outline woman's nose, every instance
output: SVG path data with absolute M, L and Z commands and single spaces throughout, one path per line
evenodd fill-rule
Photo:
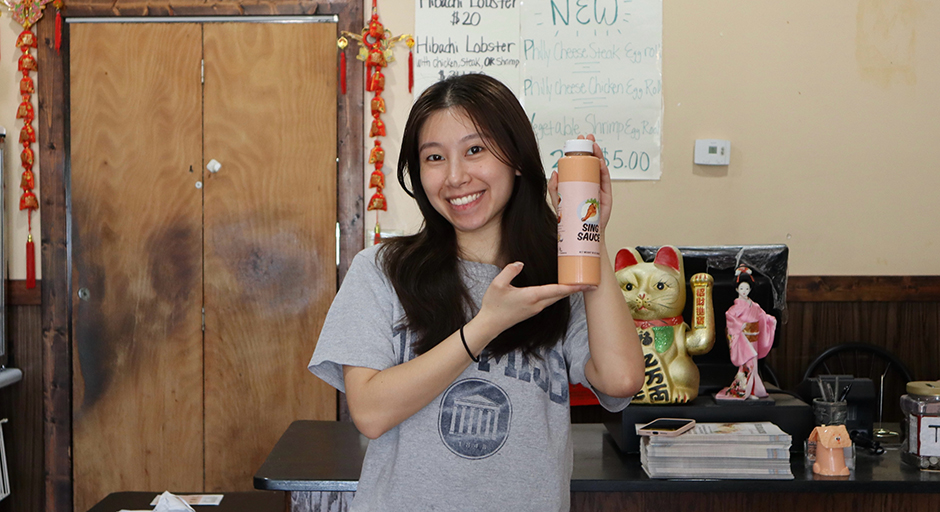
M 470 177 L 463 163 L 451 161 L 450 165 L 448 166 L 446 179 L 447 185 L 454 188 L 458 188 L 470 181 Z

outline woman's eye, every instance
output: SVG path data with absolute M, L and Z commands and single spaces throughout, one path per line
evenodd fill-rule
M 440 155 L 436 154 L 431 154 L 426 157 L 425 158 L 426 161 L 439 161 L 443 159 L 444 158 Z
M 481 146 L 473 146 L 468 150 L 468 154 L 476 154 L 484 150 L 485 149 Z

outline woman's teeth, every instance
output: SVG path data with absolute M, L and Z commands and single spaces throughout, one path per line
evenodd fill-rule
M 478 192 L 473 194 L 457 198 L 451 199 L 449 201 L 452 205 L 459 206 L 464 205 L 470 203 L 474 201 L 482 195 L 482 192 Z

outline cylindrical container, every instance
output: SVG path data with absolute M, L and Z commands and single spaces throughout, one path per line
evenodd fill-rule
M 834 401 L 836 402 L 825 401 L 819 398 L 814 398 L 812 403 L 815 421 L 816 426 L 835 425 L 844 425 L 847 418 L 847 401 Z
M 913 381 L 906 384 L 907 394 L 901 396 L 900 405 L 908 423 L 908 436 L 901 452 L 901 457 L 904 462 L 924 470 L 940 470 L 940 381 Z
M 593 141 L 584 139 L 566 141 L 564 148 L 565 155 L 558 161 L 558 282 L 562 284 L 585 284 L 598 285 L 600 281 L 600 209 L 599 198 L 600 162 L 593 154 Z

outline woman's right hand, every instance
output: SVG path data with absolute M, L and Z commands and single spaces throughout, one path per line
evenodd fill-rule
M 572 285 L 552 284 L 519 288 L 512 285 L 512 281 L 523 269 L 523 262 L 516 262 L 508 265 L 494 278 L 484 295 L 477 319 L 485 321 L 493 331 L 493 337 L 516 324 L 534 316 L 553 303 L 576 292 L 589 290 L 595 287 L 588 285 Z

